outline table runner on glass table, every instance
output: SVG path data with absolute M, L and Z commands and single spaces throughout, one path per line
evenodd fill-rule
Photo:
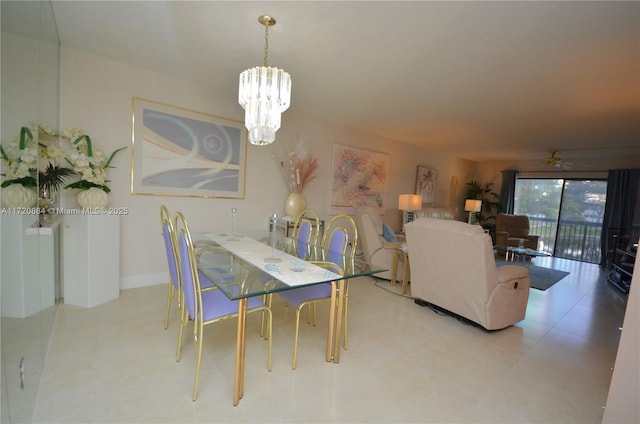
M 232 239 L 226 234 L 201 233 L 203 236 L 217 243 L 226 250 L 284 283 L 290 286 L 306 285 L 311 281 L 330 281 L 340 279 L 341 276 L 331 271 L 299 258 L 288 254 L 280 250 L 274 249 L 266 244 L 247 236 L 237 235 Z M 278 258 L 280 262 L 272 263 L 265 260 L 273 257 Z

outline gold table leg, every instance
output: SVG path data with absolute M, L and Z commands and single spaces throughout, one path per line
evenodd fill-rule
M 334 350 L 333 363 L 339 363 L 340 357 L 341 340 L 342 324 L 344 317 L 344 303 L 346 284 L 346 280 L 343 279 L 338 282 L 338 295 L 336 317 L 335 329 Z
M 237 330 L 236 353 L 236 360 L 234 382 L 234 399 L 233 403 L 235 407 L 243 396 L 244 382 L 245 351 L 246 349 L 246 322 L 248 298 L 243 298 L 238 301 L 238 321 Z
M 336 280 L 331 282 L 332 288 L 330 306 L 330 312 L 327 339 L 326 362 L 332 362 L 334 357 L 335 335 L 335 324 L 337 308 L 337 284 Z
M 328 362 L 339 363 L 342 324 L 344 317 L 344 302 L 346 283 L 344 279 L 337 282 L 336 281 L 332 282 L 332 289 L 329 321 L 327 341 L 326 361 Z

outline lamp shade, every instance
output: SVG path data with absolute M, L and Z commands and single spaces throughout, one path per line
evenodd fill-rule
M 422 195 L 406 194 L 400 194 L 398 202 L 398 209 L 405 211 L 419 211 L 422 207 Z
M 481 212 L 482 202 L 481 200 L 470 199 L 466 199 L 465 202 L 465 211 L 470 212 Z

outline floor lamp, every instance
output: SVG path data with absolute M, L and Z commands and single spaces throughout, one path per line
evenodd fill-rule
M 469 212 L 468 223 L 469 224 L 475 224 L 476 220 L 475 215 L 476 212 L 481 212 L 482 202 L 481 200 L 470 199 L 466 199 L 465 202 L 465 211 Z
M 402 233 L 406 232 L 404 229 L 405 224 L 414 220 L 415 218 L 415 212 L 422 208 L 422 195 L 406 194 L 399 194 L 398 207 L 403 213 L 403 218 Z

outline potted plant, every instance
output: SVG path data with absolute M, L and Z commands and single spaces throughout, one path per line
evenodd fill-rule
M 288 187 L 289 191 L 285 204 L 285 211 L 286 215 L 294 219 L 306 208 L 307 203 L 302 191 L 312 180 L 316 178 L 316 172 L 318 168 L 318 162 L 317 158 L 313 156 L 308 148 L 302 140 L 298 140 L 293 147 L 287 152 L 274 155 L 273 156 Z
M 39 206 L 43 208 L 49 208 L 52 203 L 55 203 L 57 192 L 64 183 L 66 179 L 75 174 L 71 169 L 58 166 L 50 162 L 43 171 L 38 171 L 39 202 Z
M 108 194 L 112 190 L 108 187 L 107 170 L 118 152 L 119 152 L 127 147 L 122 147 L 115 150 L 108 156 L 100 149 L 94 146 L 90 137 L 81 130 L 77 129 L 68 129 L 61 136 L 67 139 L 71 142 L 71 147 L 67 150 L 66 159 L 69 164 L 73 167 L 74 172 L 80 176 L 79 180 L 65 186 L 66 189 L 76 189 L 80 190 L 77 196 L 78 203 L 81 207 L 93 209 L 107 206 L 109 199 Z
M 4 147 L 0 144 L 0 154 L 5 164 L 2 175 L 5 179 L 0 186 L 3 188 L 2 193 L 2 202 L 4 207 L 13 208 L 34 206 L 37 200 L 37 196 L 33 188 L 37 187 L 37 181 L 35 177 L 38 155 L 37 146 L 30 129 L 26 127 L 22 127 L 19 136 L 14 138 L 9 144 Z
M 495 228 L 495 218 L 501 207 L 499 194 L 493 192 L 493 182 L 486 182 L 483 184 L 476 179 L 466 183 L 465 199 L 474 199 L 482 201 L 481 211 L 476 214 L 476 219 L 481 226 L 490 229 Z

